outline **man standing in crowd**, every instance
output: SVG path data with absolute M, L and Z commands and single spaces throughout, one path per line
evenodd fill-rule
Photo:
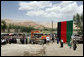
M 75 38 L 73 41 L 73 50 L 76 50 L 77 46 L 77 42 Z
M 70 44 L 70 48 L 71 48 L 73 44 L 73 39 L 74 41 L 75 37 L 72 33 Z
M 50 41 L 50 36 L 48 34 L 46 38 L 47 43 L 51 42 Z
M 60 46 L 62 49 L 63 45 L 63 40 L 60 40 L 60 45 L 62 46 Z
M 52 32 L 52 40 L 54 43 L 54 34 Z
M 57 44 L 59 44 L 59 38 L 57 38 Z

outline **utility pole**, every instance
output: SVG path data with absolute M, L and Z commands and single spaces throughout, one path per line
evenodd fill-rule
M 53 20 L 52 22 L 52 34 L 53 32 Z
M 52 40 L 54 43 L 54 39 L 53 28 L 53 20 L 52 22 Z

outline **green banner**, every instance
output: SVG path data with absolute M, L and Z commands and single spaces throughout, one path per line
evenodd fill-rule
M 73 31 L 73 21 L 67 21 L 67 42 L 70 47 L 71 45 L 70 44 L 71 38 Z

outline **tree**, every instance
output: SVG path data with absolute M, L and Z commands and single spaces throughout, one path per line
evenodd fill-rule
M 80 18 L 80 32 L 78 33 L 83 34 L 83 13 Z
M 31 30 L 35 30 L 35 28 L 31 26 L 27 27 L 23 26 L 20 26 L 17 28 L 21 30 L 21 32 L 31 32 Z
M 11 27 L 12 27 L 10 23 L 8 27 L 8 32 L 10 32 Z
M 15 32 L 19 33 L 18 32 L 19 26 L 17 25 L 15 25 Z
M 15 33 L 16 31 L 18 34 L 19 30 L 22 32 L 31 32 L 31 30 L 37 30 L 35 28 L 31 26 L 27 27 L 18 25 L 10 24 L 9 23 L 7 30 L 8 28 L 8 32 L 10 32 L 10 29 L 15 29 Z M 1 24 L 1 29 L 3 29 L 3 21 Z
M 1 22 L 1 28 L 3 31 L 4 33 L 5 31 L 5 30 L 7 27 L 6 23 L 3 19 Z
M 83 14 L 81 15 L 80 16 L 77 12 L 77 14 L 73 16 L 74 23 L 76 26 L 78 30 L 78 34 L 83 34 Z

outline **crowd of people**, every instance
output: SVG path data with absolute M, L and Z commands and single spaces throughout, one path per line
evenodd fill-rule
M 23 44 L 26 43 L 27 45 L 28 41 L 27 43 L 28 38 L 23 35 L 5 35 L 7 36 L 3 36 L 1 39 L 1 44 L 3 45 L 9 43 L 9 44 L 14 43 L 19 43 Z
M 1 39 L 1 44 L 3 45 L 8 43 L 11 44 L 11 43 L 18 44 L 16 43 L 21 44 L 27 44 L 31 43 L 30 39 L 31 38 L 27 36 L 27 37 L 24 35 L 16 35 L 12 36 L 13 35 L 9 36 L 3 36 Z M 63 43 L 64 45 L 63 41 L 64 40 L 62 40 L 55 35 L 57 34 L 47 34 L 46 40 L 45 38 L 44 41 L 45 44 L 51 42 L 49 41 L 55 42 L 55 40 L 57 40 L 57 44 L 61 43 L 60 44 L 60 47 L 63 48 Z M 73 50 L 76 50 L 77 46 L 77 42 L 73 36 L 71 38 L 70 44 L 70 48 L 73 47 Z
M 78 42 L 77 42 L 75 37 L 72 35 L 71 38 L 70 44 L 70 48 L 73 47 L 73 50 L 76 50 Z M 59 38 L 57 38 L 57 44 L 61 43 L 60 44 L 61 49 L 63 46 L 63 40 Z

